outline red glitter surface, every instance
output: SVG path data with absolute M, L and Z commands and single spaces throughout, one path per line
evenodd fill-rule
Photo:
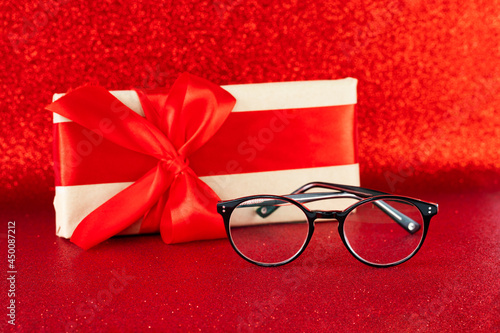
M 159 303 L 165 315 L 146 316 L 152 329 L 209 330 L 235 328 L 241 318 L 250 330 L 284 329 L 302 331 L 324 330 L 439 331 L 498 331 L 498 268 L 499 260 L 498 194 L 500 175 L 500 6 L 497 1 L 348 1 L 249 1 L 241 0 L 179 1 L 8 1 L 0 0 L 0 161 L 0 190 L 2 223 L 15 218 L 22 223 L 19 247 L 26 264 L 24 287 L 36 293 L 33 305 L 25 293 L 17 330 L 65 330 L 65 323 L 88 324 L 89 331 L 118 330 L 119 323 L 134 322 L 134 330 L 145 330 L 149 326 L 138 322 Z M 331 268 L 319 263 L 317 275 L 302 275 L 299 290 L 280 289 L 279 281 L 287 278 L 286 268 L 265 271 L 235 260 L 226 241 L 204 242 L 170 247 L 159 243 L 159 238 L 138 237 L 142 257 L 134 257 L 138 252 L 125 250 L 136 245 L 134 238 L 115 238 L 95 252 L 83 252 L 55 236 L 50 201 L 54 193 L 52 163 L 52 115 L 43 109 L 54 92 L 63 92 L 86 83 L 99 84 L 109 89 L 152 88 L 171 85 L 179 73 L 186 71 L 221 84 L 343 78 L 349 75 L 358 79 L 359 147 L 362 185 L 442 201 L 448 205 L 441 212 L 427 255 L 396 269 L 363 273 L 372 269 L 357 265 L 348 257 L 335 258 Z M 91 320 L 80 319 L 76 307 L 104 290 L 98 279 L 111 280 L 110 270 L 129 264 L 131 256 L 138 267 L 129 269 L 131 275 L 150 274 L 138 283 L 120 294 Z M 44 253 L 52 270 L 42 277 L 42 267 L 31 261 Z M 267 295 L 277 289 L 275 301 L 265 297 L 261 307 L 258 295 Z M 448 276 L 474 280 L 471 286 L 457 279 L 448 284 Z M 229 267 L 235 279 L 219 279 Z M 470 222 L 490 228 L 481 231 L 470 226 Z M 467 210 L 480 210 L 481 222 Z M 343 264 L 355 266 L 342 273 L 330 269 L 346 269 Z M 22 213 L 29 208 L 40 207 L 36 213 Z M 160 292 L 166 292 L 160 303 L 155 297 Z M 156 264 L 164 274 L 152 273 Z M 172 263 L 183 266 L 177 272 Z M 405 326 L 412 315 L 412 326 Z M 482 312 L 484 321 L 475 316 Z M 329 302 L 340 304 L 333 309 Z

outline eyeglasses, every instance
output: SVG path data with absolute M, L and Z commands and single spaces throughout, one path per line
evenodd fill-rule
M 351 254 L 360 261 L 368 265 L 378 267 L 389 267 L 403 263 L 415 255 L 422 245 L 428 231 L 430 220 L 438 211 L 438 205 L 407 197 L 399 196 L 359 187 L 319 182 L 313 182 L 302 186 L 291 194 L 282 196 L 272 195 L 258 195 L 218 202 L 217 212 L 222 215 L 229 240 L 236 252 L 247 261 L 262 266 L 277 266 L 286 264 L 297 258 L 306 248 L 313 234 L 316 220 L 321 219 L 331 222 L 337 221 L 340 238 Z M 352 199 L 357 201 L 343 210 L 311 210 L 303 205 L 327 199 Z M 321 188 L 335 191 L 304 193 L 312 188 Z

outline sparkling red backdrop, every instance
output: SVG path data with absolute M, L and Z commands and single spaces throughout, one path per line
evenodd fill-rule
M 500 108 L 500 6 L 498 1 L 476 0 L 457 2 L 445 0 L 329 1 L 260 0 L 154 1 L 0 0 L 0 223 L 18 220 L 19 285 L 17 331 L 61 331 L 75 329 L 90 332 L 159 329 L 194 331 L 234 330 L 236 326 L 245 331 L 359 331 L 484 332 L 498 331 L 499 250 Z M 316 233 L 310 246 L 298 260 L 283 269 L 265 270 L 240 260 L 225 240 L 166 246 L 158 236 L 113 238 L 93 251 L 84 251 L 54 235 L 52 148 L 52 115 L 43 109 L 51 100 L 51 94 L 89 83 L 112 89 L 151 88 L 171 85 L 180 72 L 187 71 L 220 84 L 343 78 L 349 75 L 358 79 L 359 145 L 362 185 L 414 196 L 423 193 L 422 199 L 439 202 L 440 208 L 421 252 L 412 261 L 388 270 L 370 269 L 352 259 L 339 241 L 329 242 L 335 231 Z M 105 295 L 116 271 L 136 278 L 99 310 L 93 310 L 95 297 Z M 0 238 L 7 236 L 2 226 Z

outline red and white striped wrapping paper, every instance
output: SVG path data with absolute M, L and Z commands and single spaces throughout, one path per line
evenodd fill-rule
M 232 112 L 215 136 L 189 159 L 189 164 L 196 174 L 224 200 L 254 194 L 287 194 L 309 181 L 323 181 L 346 184 L 359 185 L 359 167 L 357 157 L 356 91 L 357 79 L 347 78 L 339 80 L 308 81 L 231 85 L 221 86 L 238 100 Z M 119 147 L 64 117 L 54 114 L 54 152 L 56 176 L 55 200 L 56 222 L 56 234 L 68 239 L 84 217 L 113 196 L 134 182 L 156 163 L 152 158 Z M 113 95 L 138 114 L 144 115 L 137 93 L 131 91 L 110 91 Z M 141 224 L 141 219 L 121 233 L 125 234 L 138 234 Z M 54 94 L 55 101 L 64 94 Z

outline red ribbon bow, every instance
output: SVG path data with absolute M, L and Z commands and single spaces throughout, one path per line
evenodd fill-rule
M 188 74 L 182 74 L 175 82 L 168 95 L 163 94 L 147 96 L 138 91 L 146 119 L 131 110 L 102 87 L 82 87 L 70 92 L 46 108 L 91 130 L 98 130 L 106 139 L 131 150 L 152 156 L 158 160 L 158 164 L 133 184 L 117 194 L 85 217 L 74 231 L 70 240 L 82 248 L 87 249 L 119 233 L 142 217 L 141 232 L 150 232 L 158 229 L 158 222 L 163 240 L 167 243 L 176 243 L 202 239 L 212 239 L 225 237 L 225 232 L 222 220 L 216 211 L 216 202 L 220 199 L 206 184 L 199 179 L 188 165 L 187 158 L 209 140 L 224 122 L 236 102 L 233 96 L 220 87 L 205 80 Z

